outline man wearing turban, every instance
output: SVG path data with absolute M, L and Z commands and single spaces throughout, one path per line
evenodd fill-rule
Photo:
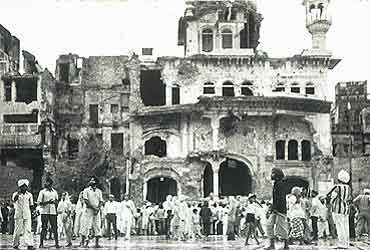
M 17 182 L 19 191 L 15 192 L 12 197 L 14 203 L 15 211 L 14 219 L 15 217 L 15 228 L 13 238 L 13 249 L 19 249 L 20 241 L 20 236 L 24 235 L 23 236 L 25 245 L 26 245 L 28 250 L 34 250 L 35 248 L 33 245 L 33 239 L 31 229 L 31 208 L 34 204 L 32 194 L 28 191 L 29 181 L 26 179 L 22 179 Z
M 349 202 L 351 198 L 351 189 L 348 184 L 350 180 L 350 176 L 348 172 L 342 169 L 338 174 L 338 184 L 335 185 L 327 195 L 327 196 L 331 197 L 333 219 L 336 226 L 338 237 L 338 247 L 336 248 L 343 249 L 349 249 Z
M 265 250 L 271 250 L 275 249 L 275 240 L 276 236 L 281 238 L 284 242 L 284 247 L 281 249 L 289 249 L 288 240 L 288 229 L 287 212 L 287 208 L 286 195 L 290 193 L 289 187 L 284 180 L 284 175 L 283 171 L 279 168 L 273 168 L 271 174 L 271 180 L 274 181 L 273 190 L 273 201 L 271 209 L 271 213 L 268 224 L 267 228 L 267 234 L 270 240 L 270 245 Z

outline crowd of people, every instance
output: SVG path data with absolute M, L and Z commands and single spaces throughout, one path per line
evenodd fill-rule
M 256 243 L 260 244 L 261 238 L 269 238 L 270 244 L 266 249 L 275 249 L 275 242 L 278 238 L 284 242 L 284 249 L 288 249 L 290 244 L 311 244 L 320 238 L 326 239 L 331 238 L 337 239 L 338 247 L 345 249 L 349 247 L 349 212 L 357 207 L 357 236 L 370 231 L 370 190 L 367 189 L 350 204 L 349 174 L 342 170 L 338 176 L 338 182 L 328 194 L 320 195 L 314 190 L 309 191 L 297 186 L 292 187 L 286 184 L 283 171 L 278 168 L 273 168 L 271 178 L 274 182 L 272 200 L 267 201 L 258 199 L 257 195 L 252 193 L 247 196 L 231 196 L 220 199 L 211 195 L 205 199 L 193 201 L 184 196 L 174 196 L 168 195 L 165 201 L 159 204 L 147 202 L 135 205 L 126 193 L 122 200 L 118 200 L 111 193 L 104 202 L 102 191 L 98 188 L 98 178 L 92 177 L 87 187 L 80 193 L 77 202 L 72 202 L 67 192 L 62 193 L 60 199 L 56 190 L 52 187 L 53 181 L 47 177 L 44 189 L 40 190 L 36 203 L 28 189 L 28 180 L 23 179 L 18 181 L 19 191 L 13 194 L 12 202 L 4 203 L 0 210 L 1 232 L 13 234 L 13 248 L 18 250 L 20 242 L 20 235 L 29 249 L 34 249 L 33 235 L 40 235 L 39 247 L 43 249 L 45 240 L 55 240 L 55 246 L 59 248 L 59 239 L 64 238 L 68 247 L 72 246 L 73 240 L 79 238 L 80 246 L 88 246 L 91 240 L 95 238 L 95 247 L 100 247 L 99 238 L 104 237 L 117 240 L 120 236 L 129 241 L 131 235 L 162 235 L 165 239 L 184 241 L 201 239 L 213 235 L 225 235 L 226 240 L 234 240 L 238 238 L 244 238 L 245 245 Z

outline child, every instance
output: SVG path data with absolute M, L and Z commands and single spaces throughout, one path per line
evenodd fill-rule
M 321 207 L 320 205 L 320 214 L 318 224 L 318 236 L 326 239 L 327 236 L 329 232 L 328 221 L 328 209 L 326 205 L 326 200 L 324 196 L 323 196 L 319 198 L 319 199 L 322 205 Z
M 192 211 L 192 222 L 191 220 L 192 226 L 192 237 L 195 237 L 195 239 L 198 239 L 202 237 L 201 232 L 200 221 L 200 217 L 196 208 L 195 207 Z
M 140 208 L 137 208 L 137 213 L 135 215 L 135 230 L 137 235 L 142 235 L 142 231 L 141 227 L 142 223 L 142 213 Z

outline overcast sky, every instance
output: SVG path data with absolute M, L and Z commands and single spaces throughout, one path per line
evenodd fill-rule
M 47 68 L 53 73 L 55 69 L 55 61 L 59 54 L 75 53 L 81 56 L 104 55 L 118 55 L 127 54 L 130 49 L 137 49 L 143 47 L 153 47 L 157 55 L 170 55 L 183 56 L 183 48 L 177 46 L 177 21 L 184 11 L 184 0 L 0 0 L 0 23 L 21 40 L 21 49 L 27 50 L 35 55 L 42 66 Z M 327 47 L 333 51 L 335 57 L 343 60 L 330 75 L 330 84 L 334 85 L 337 81 L 360 80 L 370 80 L 370 68 L 367 60 L 370 58 L 370 30 L 368 26 L 370 22 L 370 2 L 366 0 L 331 0 L 333 23 L 327 37 Z M 311 46 L 311 37 L 305 27 L 305 10 L 302 4 L 303 0 L 258 0 L 259 11 L 264 17 L 261 29 L 260 45 L 258 49 L 266 51 L 272 57 L 285 57 L 294 55 Z

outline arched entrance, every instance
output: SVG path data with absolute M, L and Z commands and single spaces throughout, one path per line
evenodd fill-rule
M 234 159 L 228 158 L 223 162 L 221 163 L 219 173 L 220 195 L 224 196 L 247 195 L 252 191 L 252 178 L 248 166 L 244 163 Z
M 208 197 L 211 192 L 212 192 L 213 188 L 213 172 L 211 164 L 207 162 L 204 170 L 203 177 L 203 191 L 204 197 Z
M 309 182 L 303 178 L 298 176 L 286 176 L 285 178 L 285 182 L 288 187 L 289 192 L 295 186 L 303 188 L 305 191 L 306 193 L 309 189 Z
M 146 200 L 157 204 L 166 200 L 166 196 L 169 195 L 177 195 L 177 183 L 174 179 L 167 177 L 162 176 L 164 177 L 157 177 L 150 179 L 147 183 L 147 193 Z

